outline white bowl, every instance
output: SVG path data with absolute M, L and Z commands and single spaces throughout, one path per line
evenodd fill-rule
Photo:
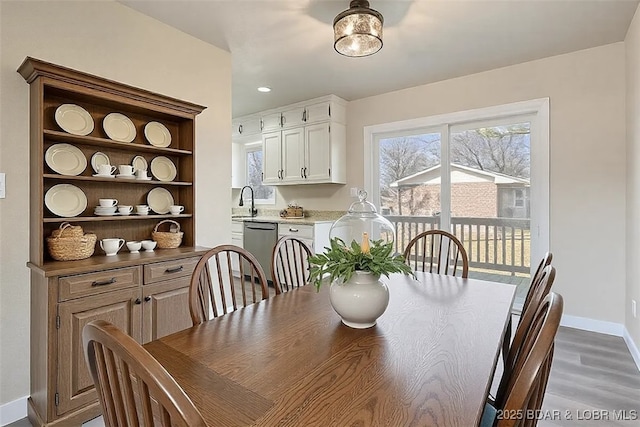
M 148 240 L 144 240 L 141 242 L 142 248 L 143 248 L 147 251 L 153 251 L 156 246 L 157 242 L 156 241 Z
M 142 246 L 142 243 L 139 241 L 130 241 L 126 243 L 128 250 L 132 253 L 138 253 Z

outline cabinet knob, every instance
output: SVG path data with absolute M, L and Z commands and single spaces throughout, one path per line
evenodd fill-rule
M 138 305 L 142 303 L 143 302 L 139 299 L 141 298 L 135 298 L 137 299 L 133 302 Z
M 144 299 L 145 302 L 149 302 L 151 299 L 151 297 L 150 296 L 146 296 Z

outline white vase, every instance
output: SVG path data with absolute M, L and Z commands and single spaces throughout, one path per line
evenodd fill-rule
M 371 327 L 375 325 L 377 318 L 383 314 L 389 302 L 389 292 L 385 283 L 379 280 L 379 276 L 373 274 L 369 272 L 360 271 L 356 271 L 347 283 L 340 280 L 335 281 L 331 284 L 329 296 L 333 308 L 341 317 L 344 324 L 350 327 L 355 328 L 362 329 Z

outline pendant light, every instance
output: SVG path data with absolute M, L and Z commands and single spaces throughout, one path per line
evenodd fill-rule
M 333 25 L 334 31 L 334 47 L 337 52 L 343 55 L 351 57 L 359 57 L 372 55 L 380 50 L 383 44 L 382 39 L 383 16 L 377 11 L 370 8 L 368 0 L 352 0 L 350 3 L 350 8 L 342 12 L 335 17 Z

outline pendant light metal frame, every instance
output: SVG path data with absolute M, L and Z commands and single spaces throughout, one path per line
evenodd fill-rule
M 383 47 L 382 32 L 384 21 L 382 14 L 375 10 L 370 8 L 368 0 L 352 0 L 350 3 L 350 8 L 338 14 L 334 19 L 333 25 L 334 31 L 334 48 L 339 54 L 350 57 L 361 57 L 373 55 Z M 372 25 L 369 26 L 369 32 L 361 32 L 356 29 L 349 33 L 344 33 L 338 34 L 336 26 L 342 19 L 357 15 L 364 19 L 373 19 L 379 21 L 379 31 L 372 32 Z M 356 51 L 340 49 L 344 41 L 355 36 L 363 36 L 370 39 L 373 38 L 379 42 L 377 49 L 364 53 L 360 54 Z

